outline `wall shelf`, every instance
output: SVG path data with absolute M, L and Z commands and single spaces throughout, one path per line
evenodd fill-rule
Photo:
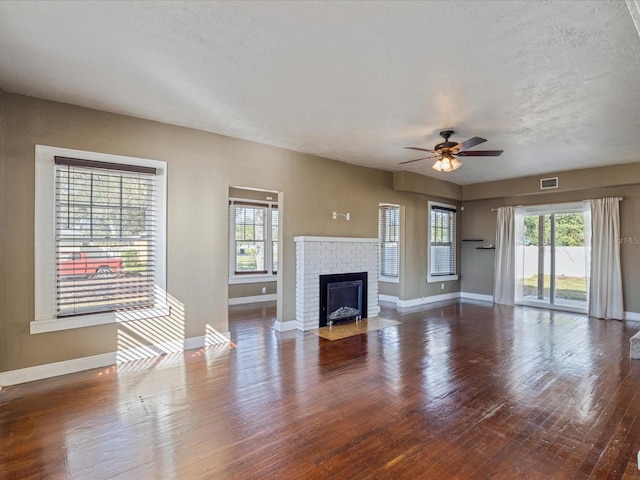
M 466 242 L 481 242 L 485 240 L 481 239 L 464 239 L 461 241 Z
M 476 249 L 481 250 L 495 250 L 495 247 L 476 247 Z

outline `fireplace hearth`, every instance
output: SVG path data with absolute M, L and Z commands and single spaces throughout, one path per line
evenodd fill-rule
M 339 322 L 356 321 L 367 316 L 367 272 L 355 272 L 353 273 L 320 275 L 319 279 L 320 287 L 320 296 L 319 327 L 330 326 Z

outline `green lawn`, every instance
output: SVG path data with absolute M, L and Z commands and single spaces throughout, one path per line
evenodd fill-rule
M 556 277 L 556 298 L 572 300 L 586 301 L 586 281 L 585 277 Z M 524 279 L 524 295 L 527 296 L 537 295 L 538 275 L 534 275 L 531 277 Z M 544 296 L 549 297 L 550 275 L 544 275 Z
M 257 270 L 257 260 L 255 255 L 247 255 L 237 255 L 237 267 L 238 271 L 253 271 Z

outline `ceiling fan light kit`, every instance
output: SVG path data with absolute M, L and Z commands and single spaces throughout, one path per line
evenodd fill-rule
M 436 161 L 432 168 L 438 171 L 449 172 L 455 170 L 461 166 L 462 162 L 459 161 L 450 154 L 446 153 L 447 154 L 443 154 L 442 158 Z
M 433 150 L 415 147 L 405 147 L 405 149 L 416 150 L 426 152 L 435 153 L 435 155 L 424 157 L 418 159 L 402 162 L 399 164 L 405 164 L 431 158 L 437 159 L 432 168 L 440 172 L 450 172 L 459 168 L 463 164 L 454 156 L 498 156 L 504 151 L 500 150 L 468 151 L 466 150 L 488 140 L 478 137 L 473 137 L 461 143 L 449 141 L 449 137 L 455 132 L 452 130 L 444 130 L 439 133 L 446 140 L 435 146 Z

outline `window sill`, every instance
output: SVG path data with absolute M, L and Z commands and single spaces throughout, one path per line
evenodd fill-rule
M 116 312 L 110 312 L 55 319 L 39 320 L 30 322 L 30 334 L 37 334 L 85 327 L 125 322 L 162 317 L 170 315 L 171 309 L 168 305 L 156 308 Z
M 392 283 L 399 283 L 399 277 L 380 276 L 379 278 L 379 282 Z
M 430 274 L 427 278 L 427 283 L 433 283 L 451 281 L 457 281 L 458 279 L 458 275 L 438 276 L 430 276 Z
M 273 282 L 277 281 L 277 275 L 267 274 L 258 274 L 254 275 L 248 274 L 249 275 L 235 276 L 229 278 L 229 284 L 245 284 L 254 283 L 269 282 Z

